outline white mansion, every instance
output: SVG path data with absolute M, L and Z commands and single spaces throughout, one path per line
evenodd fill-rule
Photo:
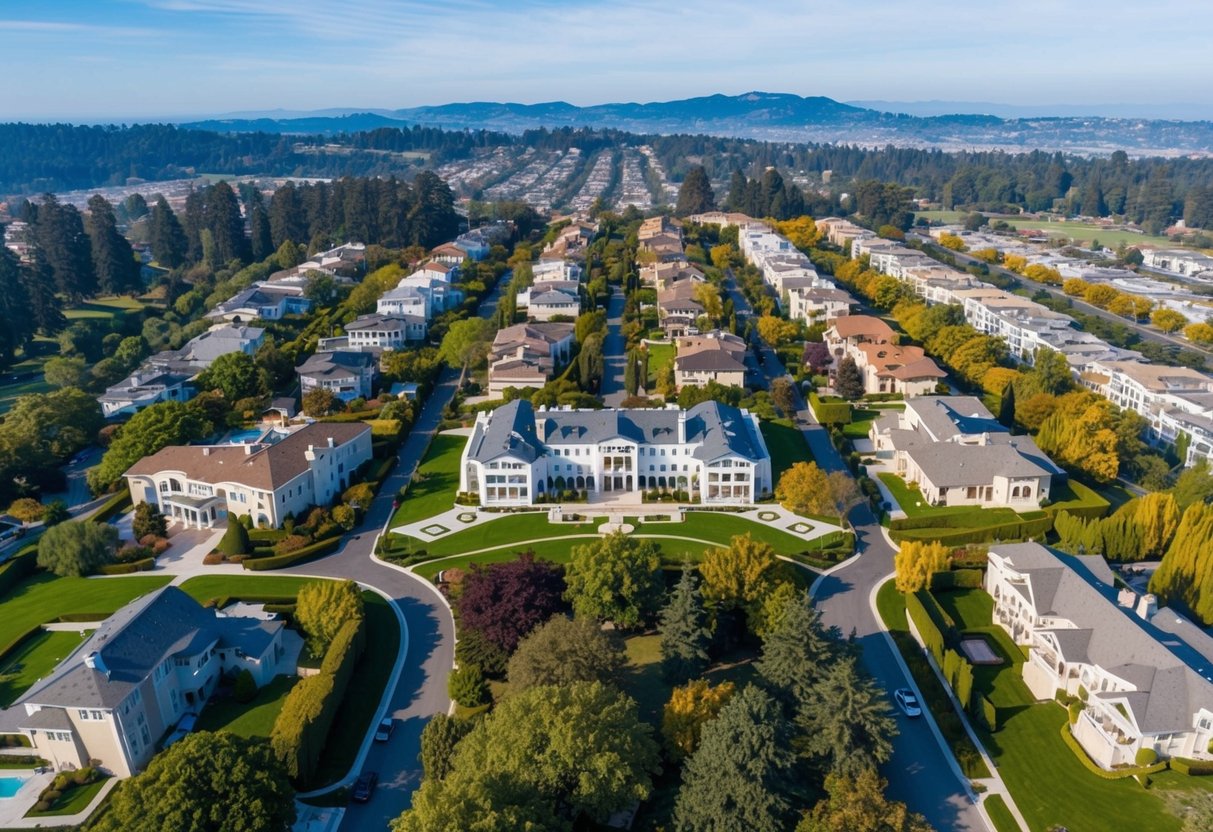
M 461 459 L 460 492 L 478 494 L 480 505 L 529 506 L 549 495 L 567 490 L 587 491 L 591 498 L 621 493 L 634 495 L 639 503 L 640 492 L 651 490 L 685 490 L 705 504 L 749 505 L 773 489 L 770 457 L 755 415 L 712 400 L 688 409 L 534 409 L 528 401 L 516 400 L 479 416 Z

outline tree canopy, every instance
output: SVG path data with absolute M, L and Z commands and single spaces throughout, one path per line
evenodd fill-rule
M 604 631 L 595 620 L 583 618 L 572 619 L 564 615 L 556 615 L 521 639 L 508 664 L 507 676 L 512 690 L 548 685 L 567 685 L 577 682 L 600 682 L 604 684 L 616 684 L 626 662 L 622 641 L 615 634 Z
M 658 547 L 654 542 L 630 537 L 619 531 L 593 542 L 573 548 L 566 576 L 568 588 L 566 595 L 577 615 L 613 622 L 623 627 L 635 627 L 650 619 L 658 609 L 663 588 Z

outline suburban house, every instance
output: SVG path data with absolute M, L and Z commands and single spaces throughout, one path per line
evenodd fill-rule
M 848 315 L 834 320 L 823 336 L 833 360 L 831 371 L 835 375 L 839 364 L 845 356 L 851 356 L 863 374 L 865 394 L 897 393 L 906 396 L 918 396 L 932 393 L 946 374 L 919 346 L 896 346 L 894 332 L 885 322 L 877 318 L 861 315 Z
M 698 332 L 696 322 L 704 313 L 704 307 L 695 299 L 696 289 L 701 282 L 687 279 L 674 282 L 667 287 L 657 290 L 657 300 L 659 324 L 667 337 L 674 338 Z
M 794 320 L 802 320 L 811 327 L 815 323 L 829 321 L 849 314 L 851 306 L 855 304 L 854 298 L 843 290 L 818 286 L 804 289 L 789 290 L 785 301 L 789 316 Z
M 400 315 L 416 317 L 429 321 L 428 313 L 430 306 L 428 297 L 418 289 L 412 286 L 399 286 L 385 293 L 377 300 L 376 309 L 379 314 L 388 315 Z
M 453 242 L 448 242 L 440 245 L 432 249 L 430 253 L 430 258 L 439 263 L 451 266 L 459 266 L 468 256 L 467 250 Z
M 744 359 L 747 349 L 744 339 L 731 333 L 716 330 L 700 335 L 683 336 L 677 339 L 674 366 L 675 381 L 678 391 L 688 385 L 704 386 L 711 381 L 728 386 L 744 387 L 746 370 Z
M 205 369 L 219 357 L 228 353 L 241 352 L 253 356 L 265 341 L 263 328 L 236 324 L 217 324 L 189 341 L 179 350 L 167 353 L 159 353 L 150 357 L 148 361 L 156 361 L 160 360 L 185 362 L 199 370 Z
M 1037 543 L 995 544 L 990 547 L 984 587 L 994 599 L 994 622 L 1008 632 L 1015 643 L 1030 648 L 1022 669 L 1023 681 L 1039 700 L 1053 699 L 1059 690 L 1082 699 L 1078 720 L 1068 729 L 1093 761 L 1105 769 L 1135 764 L 1138 750 L 1151 749 L 1161 758 L 1179 757 L 1209 760 L 1213 729 L 1213 636 L 1169 608 L 1158 609 L 1155 597 L 1117 588 L 1114 575 L 1103 556 L 1069 556 Z
M 55 769 L 78 769 L 95 760 L 118 777 L 129 777 L 146 767 L 161 740 L 186 713 L 199 713 L 222 679 L 248 669 L 259 688 L 280 674 L 295 672 L 294 657 L 287 657 L 282 620 L 229 616 L 203 606 L 176 587 L 168 586 L 136 599 L 97 625 L 91 636 L 21 697 L 12 709 L 24 710 L 17 724 L 31 742 L 33 752 L 49 761 Z
M 402 349 L 409 344 L 424 341 L 427 331 L 427 322 L 423 317 L 415 315 L 370 313 L 362 316 L 344 325 L 345 335 L 318 339 L 318 352 L 329 352 L 341 350 L 379 352 Z
M 297 368 L 300 384 L 301 396 L 314 389 L 326 389 L 345 402 L 358 398 L 368 398 L 372 396 L 377 362 L 375 356 L 368 352 L 342 350 L 333 352 L 316 353 Z
M 660 261 L 679 261 L 685 259 L 682 242 L 680 234 L 672 233 L 660 233 L 639 240 L 639 251 L 654 255 Z
M 327 506 L 350 485 L 352 473 L 371 458 L 371 428 L 364 423 L 336 423 L 314 422 L 282 436 L 271 431 L 264 441 L 245 444 L 209 446 L 169 446 L 137 462 L 124 474 L 134 503 L 155 503 L 164 515 L 190 528 L 213 528 L 230 515 L 250 516 L 259 527 L 278 527 L 287 515 L 298 516 L 315 506 Z
M 706 279 L 704 273 L 695 266 L 684 260 L 654 263 L 641 266 L 639 272 L 640 278 L 643 284 L 659 288 L 663 288 L 676 281 L 688 279 L 702 281 Z
M 459 271 L 459 263 L 453 264 L 435 259 L 431 259 L 420 267 L 415 274 L 447 283 L 451 283 L 458 279 Z
M 141 368 L 125 379 L 109 387 L 98 399 L 105 418 L 132 415 L 153 404 L 165 401 L 187 401 L 195 391 L 190 385 L 190 381 L 196 373 L 180 373 L 161 370 L 155 367 Z
M 712 505 L 749 505 L 772 490 L 770 457 L 756 415 L 712 400 L 691 408 L 586 410 L 565 408 L 535 410 L 528 400 L 518 399 L 489 412 L 480 412 L 460 462 L 460 492 L 473 494 L 482 506 L 527 506 L 568 490 L 587 491 L 592 502 L 605 498 L 641 501 L 641 491 L 656 490 L 687 490 L 693 500 Z
M 563 281 L 580 282 L 584 272 L 582 265 L 570 260 L 552 260 L 548 261 L 542 261 L 531 264 L 533 283 L 542 283 L 552 281 Z
M 571 354 L 574 335 L 574 324 L 561 322 L 519 324 L 499 330 L 490 349 L 488 375 L 490 395 L 501 395 L 506 388 L 542 387 L 562 367 L 567 363 Z
M 421 271 L 405 277 L 398 283 L 397 289 L 382 296 L 377 304 L 377 311 L 383 312 L 398 311 L 416 315 L 416 310 L 408 309 L 395 310 L 383 308 L 383 300 L 392 296 L 393 292 L 410 288 L 416 290 L 424 299 L 424 317 L 428 321 L 438 314 L 458 307 L 465 297 L 462 290 L 456 288 L 444 279 L 434 276 L 431 272 Z
M 642 221 L 637 233 L 638 239 L 643 241 L 662 235 L 671 235 L 681 240 L 681 223 L 673 218 L 666 215 L 658 215 Z
M 1030 510 L 1038 508 L 1041 501 L 1049 496 L 1053 478 L 1064 474 L 1027 436 L 1013 436 L 992 415 L 977 398 L 968 396 L 908 397 L 903 411 L 888 410 L 873 422 L 868 433 L 878 458 L 892 461 L 893 470 L 908 483 L 917 484 L 927 504 L 935 506 L 972 505 Z
M 243 290 L 228 300 L 221 303 L 205 315 L 207 319 L 238 323 L 254 320 L 276 321 L 290 314 L 304 314 L 311 309 L 311 301 L 303 295 L 302 287 L 279 283 L 259 282 Z
M 531 294 L 528 301 L 527 310 L 528 317 L 537 321 L 549 321 L 556 317 L 576 318 L 580 312 L 580 300 L 577 295 L 555 290 L 549 290 L 536 294 Z

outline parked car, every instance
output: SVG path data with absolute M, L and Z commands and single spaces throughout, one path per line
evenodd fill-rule
M 922 713 L 921 707 L 914 693 L 909 688 L 899 688 L 894 693 L 894 699 L 901 711 L 908 717 L 913 718 L 920 717 Z
M 359 777 L 352 788 L 351 795 L 351 800 L 360 803 L 365 803 L 369 801 L 378 783 L 378 776 L 376 772 L 366 772 Z
M 390 718 L 384 718 L 380 722 L 375 734 L 374 738 L 376 742 L 387 742 L 390 738 L 394 730 L 394 720 Z

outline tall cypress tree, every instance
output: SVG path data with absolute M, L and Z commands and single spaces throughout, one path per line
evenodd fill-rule
M 659 629 L 662 673 L 671 685 L 677 686 L 699 677 L 709 666 L 708 648 L 712 634 L 697 581 L 691 570 L 685 569 L 667 604 L 661 613 Z
M 789 726 L 778 704 L 757 687 L 750 685 L 729 700 L 716 718 L 703 727 L 700 745 L 686 763 L 675 806 L 673 829 L 677 832 L 716 832 L 720 830 L 748 830 L 752 832 L 784 832 L 790 827 L 799 795 L 795 778 L 796 757 L 790 747 Z
M 279 247 L 286 241 L 306 241 L 310 236 L 307 225 L 307 219 L 298 189 L 292 182 L 288 182 L 275 191 L 270 201 L 269 216 L 272 242 L 275 247 Z
M 14 253 L 5 246 L 0 246 L 0 366 L 6 367 L 11 365 L 15 352 L 26 344 L 34 334 L 35 324 L 29 309 L 29 297 L 22 279 L 21 267 Z M 4 228 L 0 225 L 0 238 Z
M 89 211 L 88 231 L 92 259 L 100 291 L 109 294 L 119 294 L 137 289 L 140 284 L 140 269 L 129 243 L 119 231 L 113 206 L 103 196 L 95 195 L 88 201 Z
M 249 216 L 251 255 L 255 261 L 261 261 L 275 252 L 272 240 L 269 217 L 263 196 L 260 191 L 255 189 L 248 190 L 248 197 L 246 201 L 246 211 Z
M 186 235 L 179 220 L 163 196 L 157 198 L 151 213 L 149 235 L 153 256 L 158 263 L 165 268 L 174 269 L 184 264 L 188 253 L 189 244 Z
M 74 302 L 96 294 L 97 288 L 96 276 L 92 260 L 90 243 L 80 213 L 74 206 L 60 204 L 53 195 L 47 194 L 38 209 L 35 236 L 37 246 L 41 248 L 51 269 L 57 290 Z
M 1014 430 L 1015 424 L 1015 410 L 1016 406 L 1014 385 L 1009 382 L 1003 392 L 999 408 L 998 419 L 999 423 L 1009 430 Z
M 21 277 L 28 300 L 28 316 L 42 335 L 52 335 L 62 330 L 67 324 L 57 297 L 53 270 L 45 254 L 40 247 L 35 247 L 32 262 L 21 270 Z

